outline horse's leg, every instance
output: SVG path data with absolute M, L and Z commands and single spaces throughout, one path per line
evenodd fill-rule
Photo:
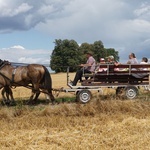
M 39 86 L 38 84 L 33 84 L 33 88 L 32 91 L 29 102 L 35 102 L 37 99 L 40 93 Z M 34 96 L 35 96 L 35 97 L 34 98 Z
M 9 93 L 8 98 L 10 95 L 11 100 L 11 104 L 15 104 L 15 101 L 13 95 L 12 89 L 9 87 L 8 91 L 9 89 Z
M 48 93 L 48 97 L 50 97 L 49 101 L 50 99 L 53 105 L 55 103 L 55 99 L 52 93 L 52 91 L 49 91 Z
M 35 90 L 33 89 L 32 88 L 31 97 L 30 95 L 30 100 L 28 101 L 32 101 L 35 94 Z
M 38 98 L 40 94 L 40 91 L 36 91 L 35 96 L 33 100 L 36 101 Z
M 40 94 L 39 84 L 37 82 L 35 85 L 34 83 L 35 95 L 34 100 L 35 102 L 38 98 Z
M 6 92 L 4 87 L 1 92 L 1 93 L 3 100 L 6 100 L 5 93 Z
M 13 95 L 12 89 L 8 86 L 5 86 L 5 90 L 7 99 L 11 101 L 12 102 L 14 102 L 15 101 Z
M 50 98 L 48 94 L 45 94 L 45 98 L 48 100 L 50 100 Z
M 7 100 L 7 99 L 5 95 L 6 91 L 5 92 L 5 88 L 4 86 L 1 92 L 2 97 L 2 101 L 5 105 Z
M 42 92 L 45 93 L 45 97 L 49 104 L 50 101 L 52 101 L 52 104 L 54 104 L 55 99 L 52 93 L 53 92 L 48 91 L 50 90 L 42 89 Z
M 11 100 L 9 98 L 9 92 L 7 90 L 6 94 L 7 100 Z
M 50 93 L 50 97 L 53 105 L 55 103 L 55 99 L 52 93 Z
M 12 91 L 10 87 L 8 86 L 4 86 L 1 93 L 2 93 L 3 100 L 4 104 L 5 104 L 9 105 L 11 101 L 10 102 L 9 95 L 13 94 L 12 93 Z
M 44 93 L 46 100 L 50 101 L 50 98 L 48 93 L 47 90 L 45 90 L 40 84 L 40 88 L 42 92 L 43 93 Z

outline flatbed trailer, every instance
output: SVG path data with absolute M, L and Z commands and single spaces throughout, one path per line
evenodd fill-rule
M 93 73 L 89 74 L 84 74 L 84 68 L 83 71 L 83 78 L 85 78 L 81 84 L 82 85 L 73 86 L 70 84 L 69 73 L 69 66 L 67 69 L 67 84 L 69 88 L 61 90 L 64 92 L 75 92 L 76 94 L 76 98 L 79 102 L 84 103 L 88 103 L 91 99 L 92 95 L 91 91 L 96 91 L 101 93 L 102 95 L 103 91 L 103 88 L 112 88 L 116 90 L 116 94 L 119 95 L 124 95 L 127 99 L 132 99 L 136 98 L 139 92 L 139 87 L 144 87 L 145 89 L 150 91 L 150 64 L 121 64 L 117 66 L 108 64 L 98 64 L 96 68 L 98 67 L 101 68 L 106 68 L 105 71 L 99 72 L 95 70 Z

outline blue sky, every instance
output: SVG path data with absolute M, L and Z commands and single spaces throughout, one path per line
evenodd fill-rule
M 0 49 L 1 59 L 10 60 L 8 61 L 27 63 L 40 63 L 42 64 L 49 63 L 51 53 L 54 48 L 54 43 L 55 39 L 73 39 L 80 44 L 84 42 L 92 43 L 96 41 L 101 40 L 106 48 L 114 48 L 119 51 L 120 61 L 123 62 L 127 62 L 128 56 L 131 52 L 135 53 L 139 61 L 140 61 L 143 56 L 150 58 L 150 0 L 81 0 L 37 0 L 30 1 L 32 0 L 4 0 L 6 1 L 0 0 Z
M 1 40 L 0 48 L 2 48 L 11 47 L 15 45 L 20 45 L 28 49 L 45 49 L 49 50 L 55 47 L 54 46 L 53 40 L 55 40 L 50 37 L 50 36 L 39 31 L 37 31 L 33 29 L 25 31 L 16 31 L 11 33 L 1 34 L 0 35 L 0 42 Z

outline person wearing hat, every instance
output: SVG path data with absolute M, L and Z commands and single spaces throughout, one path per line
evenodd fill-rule
M 95 63 L 96 65 L 95 59 L 93 57 L 92 52 L 88 51 L 90 52 L 86 52 L 87 62 L 84 64 L 80 64 L 79 66 L 83 68 L 77 71 L 73 81 L 71 82 L 72 86 L 76 86 L 76 85 L 79 79 L 81 83 L 82 82 L 82 78 L 83 72 L 86 73 L 90 73 L 94 72 L 95 68 Z
M 99 72 L 107 71 L 107 68 L 103 68 L 102 65 L 105 64 L 106 64 L 105 59 L 104 58 L 100 58 L 100 62 L 97 69 L 95 70 Z
M 115 56 L 111 55 L 105 58 L 107 58 L 107 63 L 110 64 L 114 64 L 114 57 Z
M 114 56 L 112 55 L 109 56 L 105 58 L 107 58 L 107 64 L 112 64 L 116 65 L 116 66 L 120 64 L 119 62 L 118 64 L 118 62 L 114 60 Z
M 101 64 L 105 64 L 105 59 L 104 58 L 100 58 L 100 62 Z
M 112 64 L 116 66 L 117 66 L 121 63 L 119 63 L 114 60 L 114 56 L 112 55 L 109 56 L 105 58 L 107 58 L 107 64 Z M 109 72 L 118 71 L 119 71 L 119 68 L 117 68 L 109 67 Z

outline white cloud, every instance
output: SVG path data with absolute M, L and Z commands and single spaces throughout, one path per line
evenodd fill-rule
M 22 46 L 18 45 L 16 45 L 9 48 L 6 48 L 0 49 L 1 57 L 2 60 L 7 60 L 11 62 L 20 63 L 32 63 L 45 64 L 49 64 L 50 62 L 50 55 L 51 55 L 50 51 L 46 50 L 30 50 L 26 49 Z
M 143 55 L 149 55 L 149 44 L 144 42 L 150 40 L 150 2 L 146 0 L 85 0 L 44 0 L 35 2 L 30 0 L 11 0 L 3 1 L 5 0 L 0 0 L 0 33 L 13 32 L 21 30 L 28 30 L 34 28 L 39 31 L 48 34 L 55 39 L 75 39 L 78 43 L 87 42 L 92 43 L 97 40 L 101 40 L 106 47 L 112 47 L 120 51 L 120 55 L 124 60 L 130 52 L 135 52 L 139 58 Z M 34 55 L 31 50 L 22 50 L 21 49 L 23 57 L 19 57 L 18 61 L 32 61 L 36 59 L 36 61 L 40 61 L 39 58 L 32 58 L 31 55 Z M 31 54 L 26 57 L 26 51 Z M 40 55 L 40 50 L 35 51 Z
M 10 49 L 26 49 L 22 46 L 20 45 L 17 45 L 10 47 Z

